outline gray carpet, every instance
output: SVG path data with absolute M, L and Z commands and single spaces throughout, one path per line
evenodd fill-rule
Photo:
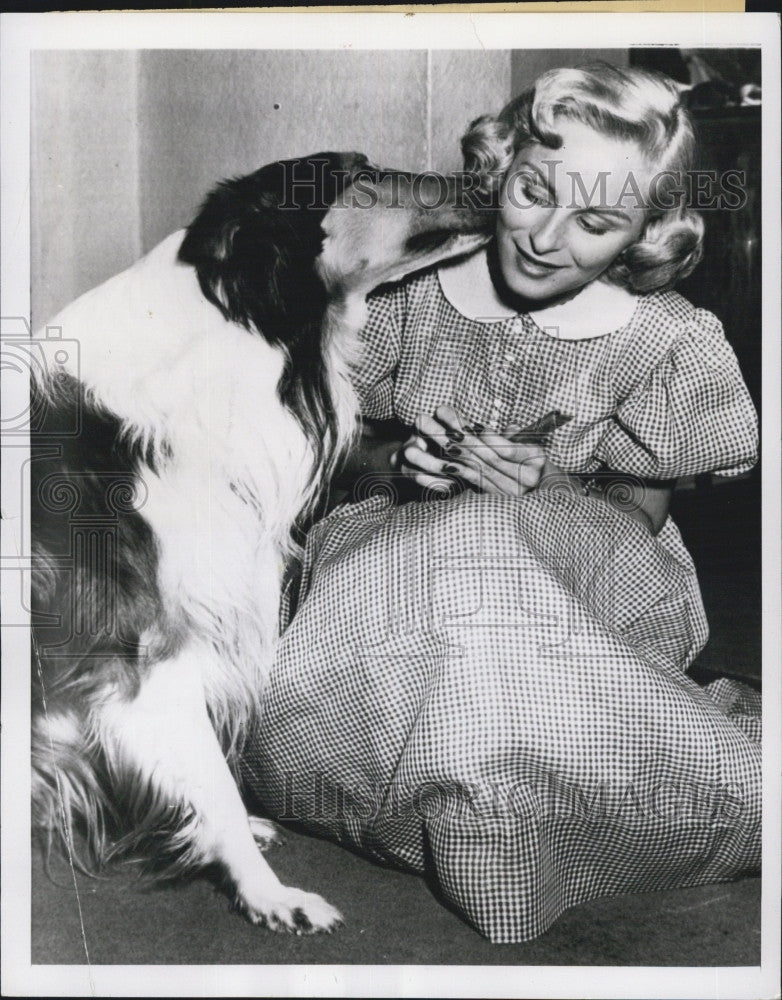
M 276 935 L 251 926 L 230 910 L 228 901 L 201 878 L 170 888 L 143 891 L 128 878 L 116 877 L 100 882 L 77 878 L 83 930 L 70 873 L 63 861 L 55 864 L 53 874 L 65 888 L 57 888 L 46 879 L 37 861 L 33 870 L 32 963 L 86 963 L 85 944 L 91 964 L 433 964 L 699 966 L 759 965 L 760 959 L 760 879 L 746 879 L 739 882 L 593 901 L 568 911 L 546 935 L 526 944 L 499 946 L 490 944 L 434 899 L 423 880 L 415 876 L 379 867 L 329 842 L 291 833 L 283 847 L 275 848 L 269 857 L 280 879 L 321 893 L 342 910 L 346 925 L 332 935 L 301 937 Z

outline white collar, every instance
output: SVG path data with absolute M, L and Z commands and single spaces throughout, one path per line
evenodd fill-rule
M 599 281 L 593 281 L 582 289 L 575 297 L 563 303 L 532 311 L 527 314 L 539 328 L 555 339 L 570 340 L 592 339 L 622 328 L 630 321 L 635 311 L 639 297 L 618 286 Z M 438 275 L 442 292 L 453 307 L 467 318 L 479 322 L 491 323 L 519 315 L 499 298 L 490 277 L 486 247 L 467 257 L 439 267 Z

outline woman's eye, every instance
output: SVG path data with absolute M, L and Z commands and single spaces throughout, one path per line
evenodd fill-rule
M 608 232 L 608 228 L 603 225 L 591 222 L 587 219 L 583 217 L 579 217 L 579 226 L 587 232 L 594 235 L 602 235 Z
M 533 179 L 529 177 L 522 177 L 520 180 L 521 195 L 523 199 L 536 205 L 545 205 L 549 204 L 550 198 L 548 190 Z
M 546 191 L 534 186 L 525 189 L 526 196 L 537 204 L 546 204 L 548 201 L 548 196 Z

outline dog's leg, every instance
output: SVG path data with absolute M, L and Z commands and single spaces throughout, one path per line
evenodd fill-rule
M 154 810 L 176 811 L 183 819 L 171 843 L 180 851 L 187 866 L 220 865 L 234 888 L 236 904 L 252 922 L 301 934 L 331 929 L 342 920 L 339 912 L 318 895 L 282 885 L 258 851 L 243 803 L 210 721 L 204 700 L 201 673 L 209 654 L 191 649 L 153 667 L 133 701 L 110 700 L 100 710 L 101 741 L 124 790 L 136 799 L 135 805 L 142 808 L 144 800 L 154 802 Z

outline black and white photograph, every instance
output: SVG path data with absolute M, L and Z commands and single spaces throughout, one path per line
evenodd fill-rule
M 777 15 L 101 13 L 2 16 L 3 991 L 10 995 L 772 997 L 779 985 L 780 53 Z

